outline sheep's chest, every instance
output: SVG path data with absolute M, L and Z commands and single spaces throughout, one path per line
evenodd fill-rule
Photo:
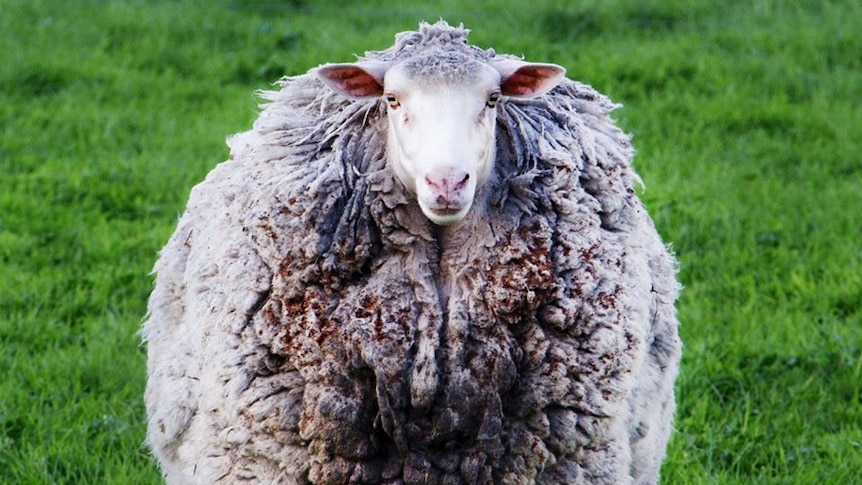
M 335 455 L 373 464 L 367 473 L 386 473 L 387 466 L 403 467 L 412 457 L 433 455 L 444 462 L 460 463 L 468 456 L 482 456 L 474 465 L 478 471 L 516 445 L 500 431 L 516 422 L 529 422 L 547 405 L 576 405 L 571 376 L 578 366 L 572 344 L 549 339 L 545 316 L 566 305 L 559 302 L 570 297 L 557 272 L 553 233 L 546 220 L 536 217 L 511 232 L 500 232 L 491 244 L 481 237 L 439 240 L 375 258 L 363 273 L 327 286 L 333 279 L 319 273 L 316 282 L 303 282 L 298 293 L 295 272 L 283 271 L 276 274 L 272 293 L 255 319 L 258 337 L 284 360 L 284 366 L 297 369 L 306 382 L 297 430 L 305 442 L 329 448 Z M 546 417 L 543 431 L 524 431 L 519 446 L 539 447 L 538 436 L 549 433 Z M 322 474 L 335 464 L 316 465 Z

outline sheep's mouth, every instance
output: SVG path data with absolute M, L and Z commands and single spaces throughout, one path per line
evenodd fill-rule
M 454 216 L 460 213 L 464 209 L 460 207 L 458 208 L 434 208 L 428 209 L 436 215 L 443 216 Z
M 470 207 L 470 204 L 457 206 L 430 206 L 422 204 L 420 200 L 420 206 L 425 216 L 434 223 L 438 225 L 447 226 L 453 225 L 459 222 L 464 218 Z

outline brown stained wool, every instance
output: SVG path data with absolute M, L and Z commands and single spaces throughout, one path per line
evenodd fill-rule
M 655 484 L 674 410 L 673 387 L 680 351 L 674 305 L 678 290 L 673 261 L 635 194 L 630 141 L 608 118 L 615 105 L 588 86 L 567 80 L 541 98 L 498 103 L 496 169 L 464 221 L 447 229 L 432 226 L 386 165 L 386 110 L 378 100 L 348 100 L 327 89 L 311 74 L 283 79 L 280 91 L 262 93 L 268 102 L 252 130 L 230 139 L 231 159 L 215 168 L 192 192 L 185 214 L 156 264 L 157 279 L 143 333 L 148 345 L 148 440 L 170 484 L 264 483 L 279 484 Z M 392 49 L 367 53 L 365 59 L 390 62 L 438 51 L 485 62 L 505 57 L 466 44 L 466 30 L 439 23 L 398 35 Z

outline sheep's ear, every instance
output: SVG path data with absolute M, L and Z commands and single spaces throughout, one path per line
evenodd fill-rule
M 388 67 L 384 63 L 369 62 L 358 64 L 329 64 L 318 67 L 314 72 L 330 88 L 350 98 L 359 98 L 376 97 L 383 94 L 383 78 Z
M 543 63 L 531 63 L 515 60 L 504 60 L 492 64 L 501 74 L 501 92 L 505 95 L 518 98 L 530 98 L 542 95 L 557 86 L 565 76 L 565 69 L 555 64 Z

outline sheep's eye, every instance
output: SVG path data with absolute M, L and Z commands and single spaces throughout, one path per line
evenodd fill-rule
M 386 101 L 390 108 L 394 109 L 399 108 L 400 104 L 397 98 L 394 94 L 386 94 L 385 97 Z
M 495 107 L 500 98 L 500 93 L 492 93 L 488 98 L 487 102 L 486 103 L 487 107 L 491 108 Z

